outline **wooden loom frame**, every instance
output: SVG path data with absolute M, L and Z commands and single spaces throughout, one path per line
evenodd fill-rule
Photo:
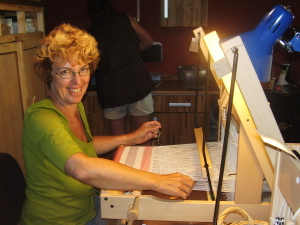
M 227 208 L 232 206 L 242 208 L 255 220 L 269 221 L 270 217 L 275 218 L 280 206 L 278 200 L 274 196 L 281 195 L 282 192 L 289 204 L 294 213 L 299 207 L 299 197 L 295 199 L 291 192 L 296 191 L 296 186 L 292 181 L 300 171 L 300 163 L 286 154 L 265 145 L 256 131 L 257 129 L 275 138 L 280 141 L 284 141 L 282 137 L 274 117 L 251 62 L 240 37 L 236 37 L 222 44 L 222 48 L 225 53 L 228 62 L 232 62 L 233 55 L 229 49 L 233 46 L 238 46 L 239 50 L 239 59 L 233 104 L 235 110 L 235 114 L 239 124 L 239 137 L 238 158 L 235 197 L 234 201 L 220 201 L 219 213 L 223 211 Z M 101 190 L 101 213 L 103 218 L 114 219 L 127 219 L 129 210 L 134 204 L 135 198 L 139 199 L 138 209 L 135 219 L 144 220 L 183 221 L 208 222 L 213 222 L 213 218 L 215 202 L 210 200 L 206 201 L 198 200 L 169 200 L 161 199 L 148 195 L 139 195 L 138 197 L 131 195 L 125 195 L 118 191 Z M 272 192 L 273 199 L 271 203 L 267 202 L 261 202 L 262 184 L 265 177 Z M 229 92 L 230 76 L 223 77 L 223 82 L 217 78 L 216 73 L 212 65 L 211 70 L 220 88 L 222 94 Z M 292 174 L 281 174 L 282 167 L 280 162 L 284 162 L 289 164 Z M 236 221 L 240 219 L 238 215 L 229 215 L 225 221 Z M 208 51 L 201 38 L 200 45 L 204 55 Z M 288 187 L 281 184 L 290 180 Z

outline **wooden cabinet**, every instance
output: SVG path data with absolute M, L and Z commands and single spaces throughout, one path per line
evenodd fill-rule
M 207 26 L 208 10 L 208 0 L 172 0 L 164 1 L 166 0 L 161 0 L 161 12 L 160 27 L 192 27 Z
M 36 74 L 33 67 L 33 57 L 36 52 L 36 48 L 41 40 L 44 36 L 44 31 L 42 30 L 32 33 L 24 33 L 5 35 L 0 36 L 0 88 L 1 92 L 0 103 L 0 116 L 2 123 L 0 130 L 0 136 L 1 140 L 0 145 L 0 151 L 10 153 L 18 162 L 23 170 L 24 172 L 24 166 L 22 152 L 21 137 L 24 111 L 33 103 L 41 100 L 46 97 L 46 87 Z M 20 18 L 24 16 L 29 12 L 34 14 L 41 19 L 42 7 L 35 7 L 0 3 L 0 12 L 4 11 L 18 14 Z M 43 29 L 43 25 L 38 25 L 39 29 Z
M 191 143 L 195 143 L 194 128 L 197 127 L 197 124 L 202 127 L 205 126 L 205 95 L 199 95 L 197 100 L 193 94 L 167 95 L 160 94 L 158 95 L 154 94 L 153 96 L 155 109 L 153 114 L 151 115 L 152 119 L 156 119 L 160 122 L 162 126 L 161 133 L 159 141 L 161 145 L 182 144 Z M 210 123 L 206 123 L 207 128 L 209 128 L 209 124 Z M 205 130 L 209 133 L 209 129 Z

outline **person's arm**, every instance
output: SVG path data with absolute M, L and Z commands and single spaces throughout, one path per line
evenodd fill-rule
M 151 36 L 136 20 L 132 17 L 128 15 L 129 18 L 132 26 L 135 30 L 140 41 L 139 46 L 139 50 L 142 51 L 148 48 L 153 44 L 153 40 Z
M 152 138 L 156 138 L 158 132 L 161 127 L 160 123 L 156 121 L 151 121 L 143 124 L 140 128 L 135 131 L 131 133 L 122 135 L 114 136 L 94 136 L 93 139 L 93 144 L 97 155 L 100 155 L 110 151 L 116 148 L 121 145 L 134 145 L 143 143 L 148 140 Z
M 160 175 L 135 169 L 113 161 L 101 158 L 96 158 L 88 157 L 82 153 L 78 153 L 71 156 L 68 160 L 65 166 L 65 170 L 69 175 L 82 182 L 97 188 L 115 190 L 151 190 L 168 195 L 178 197 L 185 199 L 190 195 L 194 184 L 190 177 L 177 173 L 166 175 Z

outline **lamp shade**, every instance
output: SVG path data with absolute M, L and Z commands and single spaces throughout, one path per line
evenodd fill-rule
M 290 12 L 289 8 L 285 7 L 281 5 L 276 5 L 273 9 L 264 16 L 254 30 L 252 30 L 238 35 L 242 38 L 242 39 L 249 56 L 257 74 L 260 81 L 265 82 L 269 82 L 270 78 L 272 62 L 273 47 L 278 39 L 282 36 L 289 27 L 294 18 L 293 14 Z

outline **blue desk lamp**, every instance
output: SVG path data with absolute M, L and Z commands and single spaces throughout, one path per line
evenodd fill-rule
M 242 39 L 246 49 L 260 81 L 263 82 L 268 82 L 270 79 L 272 60 L 273 47 L 277 42 L 286 47 L 289 52 L 300 51 L 300 32 L 296 33 L 294 37 L 290 42 L 286 42 L 280 39 L 282 36 L 289 27 L 293 20 L 295 16 L 290 11 L 289 7 L 284 7 L 281 5 L 276 5 L 273 9 L 264 16 L 254 30 L 252 30 L 238 35 L 242 38 Z

